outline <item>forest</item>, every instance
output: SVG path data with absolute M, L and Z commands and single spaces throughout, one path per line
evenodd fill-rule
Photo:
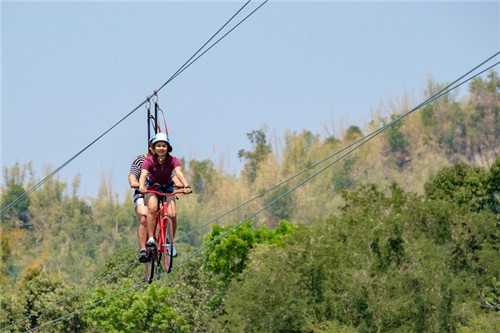
M 500 77 L 493 71 L 470 82 L 462 99 L 453 91 L 418 110 L 349 154 L 338 154 L 346 147 L 409 111 L 415 103 L 407 96 L 382 104 L 365 126 L 342 126 L 330 135 L 321 136 L 306 130 L 288 133 L 271 141 L 264 127 L 247 134 L 252 148 L 238 153 L 245 165 L 239 175 L 228 174 L 216 160 L 181 160 L 194 191 L 191 195 L 178 198 L 179 226 L 176 243 L 180 255 L 175 259 L 173 271 L 148 284 L 144 282 L 144 266 L 137 261 L 136 219 L 131 191 L 122 202 L 104 181 L 96 198 L 81 198 L 78 194 L 81 179 L 76 175 L 70 185 L 54 176 L 1 217 L 0 329 L 9 332 L 140 332 L 500 332 Z M 1 189 L 2 210 L 21 196 L 40 180 L 30 164 L 3 168 L 4 185 Z M 424 99 L 446 86 L 429 80 Z

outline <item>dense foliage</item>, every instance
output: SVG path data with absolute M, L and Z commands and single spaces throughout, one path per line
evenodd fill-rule
M 426 106 L 421 112 L 390 128 L 387 132 L 299 187 L 294 187 L 325 165 L 315 164 L 407 110 L 403 105 L 387 118 L 377 118 L 364 129 L 352 125 L 338 138 L 331 136 L 323 138 L 308 131 L 286 134 L 280 156 L 274 152 L 263 129 L 247 134 L 253 147 L 238 154 L 246 163 L 240 176 L 226 175 L 219 166 L 208 160 L 183 162 L 196 194 L 178 201 L 180 224 L 177 238 L 180 255 L 172 272 L 149 285 L 144 283 L 144 267 L 136 262 L 136 219 L 129 195 L 124 203 L 102 183 L 98 199 L 78 198 L 79 176 L 75 177 L 71 187 L 54 177 L 1 217 L 1 236 L 0 325 L 7 332 L 21 332 L 49 323 L 42 331 L 99 332 L 173 331 L 178 332 L 378 332 L 500 332 L 500 79 L 492 71 L 486 79 L 479 78 L 471 82 L 468 97 L 458 103 L 451 94 Z M 5 208 L 35 183 L 32 165 L 16 165 L 10 169 L 5 168 L 1 204 Z M 439 85 L 430 82 L 427 95 L 439 89 Z M 288 179 L 286 183 L 270 191 L 271 187 Z M 233 212 L 243 201 L 248 203 Z

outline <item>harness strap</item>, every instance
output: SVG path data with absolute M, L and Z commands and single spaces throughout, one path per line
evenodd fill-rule
M 158 103 L 155 103 L 155 108 L 162 113 L 164 122 L 165 130 L 165 134 L 166 132 L 167 137 L 169 137 L 168 128 L 167 129 L 166 119 L 165 115 L 162 109 L 160 108 Z M 161 131 L 159 123 L 158 125 L 159 131 Z

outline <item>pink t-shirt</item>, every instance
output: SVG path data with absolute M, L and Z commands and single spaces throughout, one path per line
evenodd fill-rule
M 168 154 L 163 164 L 159 164 L 156 155 L 149 156 L 144 162 L 142 166 L 142 170 L 147 170 L 149 174 L 149 179 L 154 183 L 164 184 L 168 184 L 172 179 L 172 172 L 176 167 L 181 166 L 179 160 L 175 157 Z

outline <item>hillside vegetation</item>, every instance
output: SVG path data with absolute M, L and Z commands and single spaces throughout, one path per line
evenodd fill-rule
M 239 176 L 229 175 L 212 161 L 182 161 L 195 193 L 178 201 L 180 218 L 177 266 L 173 272 L 147 287 L 132 288 L 144 280 L 144 268 L 138 264 L 119 270 L 136 259 L 136 220 L 130 194 L 124 203 L 103 182 L 97 198 L 83 199 L 78 197 L 79 177 L 69 186 L 56 177 L 51 179 L 4 215 L 1 222 L 2 269 L 0 322 L 2 327 L 35 314 L 5 331 L 26 331 L 132 287 L 130 291 L 45 327 L 47 331 L 115 332 L 158 331 L 198 332 L 377 332 L 500 332 L 500 79 L 494 71 L 486 79 L 478 78 L 470 83 L 467 96 L 461 101 L 448 94 L 394 125 L 374 139 L 301 185 L 306 180 L 337 157 L 315 164 L 411 109 L 409 102 L 391 103 L 387 117 L 381 111 L 363 128 L 351 125 L 336 136 L 322 137 L 307 131 L 286 133 L 279 147 L 270 145 L 264 129 L 247 133 L 253 148 L 238 152 L 246 165 Z M 2 208 L 14 201 L 37 181 L 30 164 L 3 170 Z M 210 221 L 252 198 L 256 199 L 206 226 Z M 442 86 L 430 82 L 424 96 L 430 96 Z M 60 302 L 65 297 L 97 280 L 98 284 Z M 208 247 L 203 252 L 194 253 L 203 243 Z M 289 180 L 270 192 L 266 191 L 285 180 Z M 191 252 L 196 254 L 184 261 Z

